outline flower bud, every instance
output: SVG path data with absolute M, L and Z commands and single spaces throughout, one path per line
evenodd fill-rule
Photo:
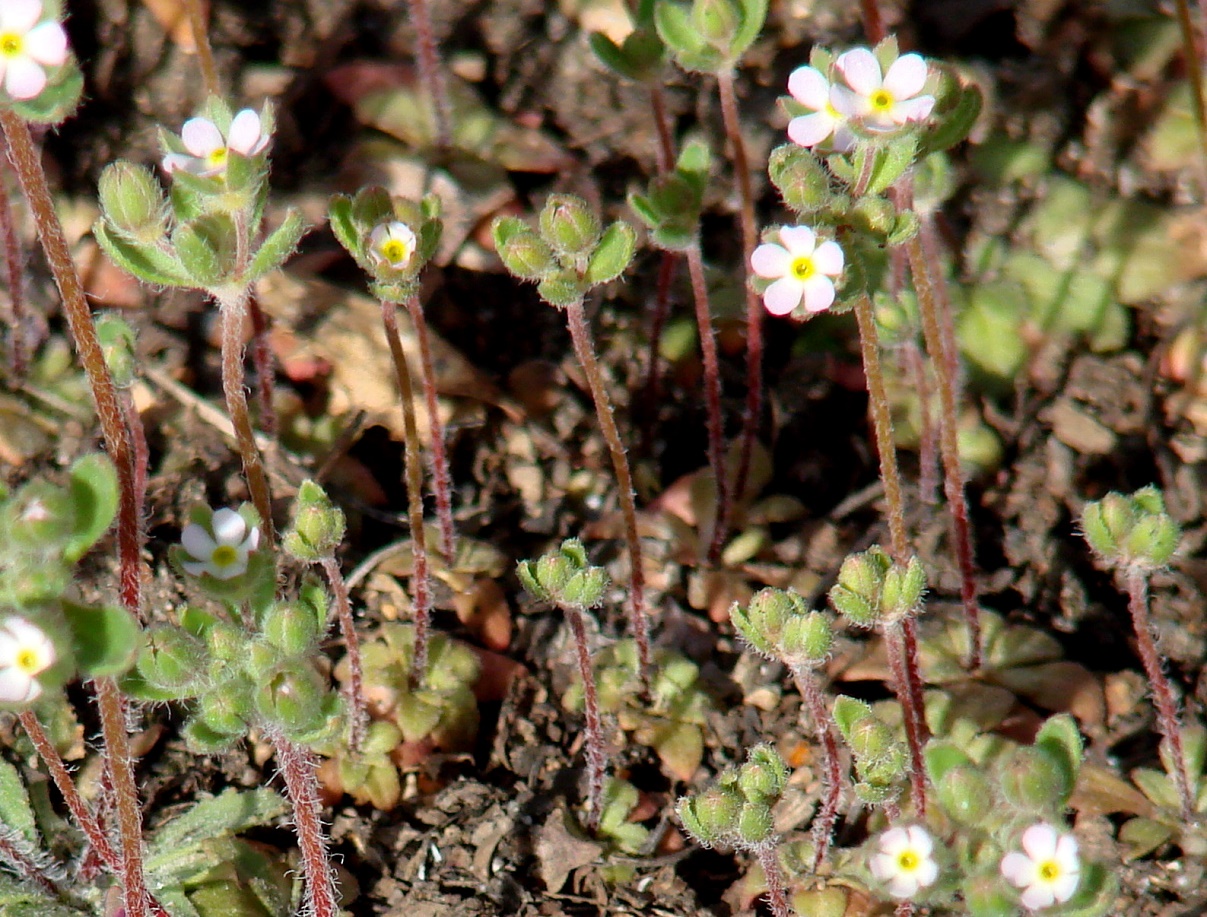
M 812 213 L 824 207 L 832 196 L 829 175 L 816 155 L 810 150 L 790 142 L 773 150 L 769 158 L 768 173 L 787 205 L 799 215 Z
M 1160 490 L 1150 487 L 1139 490 L 1131 497 L 1112 492 L 1096 503 L 1087 503 L 1082 514 L 1082 532 L 1093 550 L 1110 566 L 1151 570 L 1166 566 L 1179 545 L 1181 535 L 1179 525 L 1167 514 Z
M 734 842 L 740 845 L 752 847 L 762 844 L 774 833 L 774 819 L 770 806 L 761 802 L 748 802 L 742 809 L 736 826 Z
M 598 244 L 602 234 L 602 226 L 599 218 L 584 199 L 568 194 L 551 194 L 538 218 L 541 237 L 560 254 L 570 256 L 587 254 Z
M 584 285 L 573 271 L 556 269 L 538 282 L 538 294 L 549 304 L 557 308 L 564 308 L 582 301 L 585 293 Z
M 251 713 L 249 698 L 252 688 L 250 681 L 240 676 L 216 685 L 201 697 L 198 705 L 197 718 L 206 728 L 222 735 L 236 736 L 241 735 L 246 731 Z
M 133 241 L 151 243 L 160 242 L 167 230 L 167 208 L 162 189 L 152 172 L 145 167 L 124 161 L 109 164 L 103 171 L 98 184 L 98 196 L 101 210 L 110 227 Z
M 724 842 L 733 832 L 743 808 L 742 795 L 734 788 L 716 786 L 699 796 L 692 798 L 682 797 L 675 806 L 681 822 L 689 833 L 700 843 L 706 846 Z
M 788 779 L 789 773 L 786 765 L 774 747 L 768 744 L 762 744 L 750 749 L 746 762 L 739 771 L 738 782 L 739 789 L 748 799 L 767 800 L 773 801 L 782 793 Z
M 885 572 L 881 598 L 881 608 L 883 616 L 888 620 L 897 621 L 915 614 L 920 606 L 926 586 L 926 575 L 921 563 L 916 556 L 911 556 L 905 568 L 895 564 Z
M 809 668 L 820 667 L 829 657 L 833 643 L 833 632 L 831 619 L 828 615 L 818 611 L 810 611 L 803 615 L 795 616 L 786 622 L 781 638 L 782 650 L 787 661 L 803 665 Z
M 960 765 L 949 769 L 935 786 L 936 797 L 943 810 L 957 823 L 968 826 L 976 826 L 984 823 L 993 804 L 994 796 L 989 782 L 978 768 L 966 765 Z
M 804 603 L 795 593 L 782 590 L 765 588 L 756 593 L 751 599 L 747 608 L 743 609 L 735 603 L 730 610 L 731 621 L 739 634 L 754 650 L 770 658 L 778 658 L 781 632 L 789 616 L 797 612 L 797 602 Z
M 282 666 L 261 684 L 255 695 L 256 710 L 266 719 L 279 726 L 288 735 L 294 736 L 320 729 L 328 713 L 326 702 L 327 689 L 317 672 L 308 664 L 292 666 Z
M 193 692 L 183 690 L 196 682 L 204 672 L 205 648 L 199 640 L 181 628 L 161 624 L 151 626 L 146 633 L 146 642 L 136 662 L 137 671 L 150 686 L 166 691 L 182 691 L 181 697 Z
M 312 563 L 332 557 L 345 535 L 345 518 L 343 512 L 332 503 L 321 486 L 310 480 L 302 482 L 295 502 L 293 526 L 283 539 L 283 545 L 287 552 L 300 561 Z
M 540 281 L 559 268 L 552 248 L 532 230 L 524 227 L 504 239 L 499 238 L 499 224 L 495 226 L 496 250 L 505 267 L 509 272 L 523 280 Z
M 536 599 L 563 607 L 592 608 L 601 604 L 610 581 L 604 569 L 589 565 L 585 549 L 578 539 L 567 539 L 556 552 L 549 552 L 536 561 L 526 560 L 517 564 L 517 573 L 526 590 Z
M 581 608 L 595 608 L 602 604 L 604 595 L 610 584 L 610 578 L 604 569 L 599 567 L 590 567 L 571 576 L 564 586 L 562 594 L 564 604 Z
M 264 638 L 269 645 L 279 650 L 281 654 L 291 657 L 305 655 L 314 647 L 320 637 L 319 624 L 312 609 L 300 603 L 281 603 L 272 608 L 264 618 L 262 629 Z
M 691 9 L 691 22 L 707 43 L 721 50 L 727 49 L 742 24 L 742 11 L 733 0 L 694 0 Z

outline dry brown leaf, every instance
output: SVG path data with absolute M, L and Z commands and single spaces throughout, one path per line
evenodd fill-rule
M 168 35 L 171 41 L 187 53 L 196 53 L 197 46 L 188 13 L 188 6 L 180 0 L 142 0 L 143 4 Z M 201 7 L 201 19 L 208 22 L 209 10 L 209 0 L 198 0 Z

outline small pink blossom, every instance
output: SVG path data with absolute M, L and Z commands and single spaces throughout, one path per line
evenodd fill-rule
M 930 115 L 935 103 L 934 96 L 921 94 L 928 75 L 926 61 L 917 54 L 907 54 L 897 57 L 884 73 L 873 51 L 866 48 L 856 48 L 839 56 L 834 66 L 846 85 L 834 85 L 830 101 L 840 114 L 859 123 L 871 131 L 883 132 L 895 130 L 908 123 L 922 121 Z
M 870 858 L 869 869 L 875 878 L 886 885 L 889 894 L 898 899 L 913 899 L 921 890 L 934 884 L 939 874 L 938 866 L 933 857 L 934 843 L 926 829 L 916 824 L 906 827 L 894 827 L 884 832 L 878 839 L 878 852 Z
M 15 100 L 28 100 L 37 97 L 47 85 L 48 79 L 46 68 L 62 66 L 66 61 L 68 52 L 67 37 L 61 23 L 51 19 L 42 22 L 43 8 L 42 0 L 3 0 L 0 4 L 0 76 L 6 93 Z
M 1072 898 L 1080 882 L 1080 865 L 1077 841 L 1072 834 L 1059 832 L 1048 823 L 1036 823 L 1022 833 L 1021 844 L 1024 852 L 1013 851 L 1006 854 L 1000 864 L 1000 872 L 1011 884 L 1022 890 L 1020 897 L 1022 905 L 1032 911 L 1042 910 L 1066 902 Z
M 260 116 L 252 109 L 243 109 L 236 114 L 225 137 L 213 121 L 203 117 L 196 117 L 184 122 L 180 136 L 187 153 L 169 153 L 162 160 L 163 169 L 170 173 L 180 170 L 203 177 L 219 176 L 225 172 L 230 151 L 246 157 L 256 156 L 266 148 L 272 136 L 263 130 Z
M 843 252 L 835 241 L 825 241 L 819 245 L 814 230 L 804 226 L 780 227 L 777 232 L 779 243 L 764 243 L 757 247 L 751 257 L 751 265 L 757 276 L 772 281 L 762 293 L 765 307 L 772 315 L 787 315 L 799 307 L 803 301 L 805 309 L 812 314 L 823 311 L 831 306 L 835 298 L 834 279 L 841 274 L 844 266 Z
M 830 140 L 830 144 L 837 152 L 845 152 L 852 148 L 854 139 L 846 125 L 848 119 L 835 108 L 831 100 L 832 88 L 828 79 L 817 68 L 802 66 L 793 71 L 788 80 L 788 90 L 794 101 L 806 109 L 809 113 L 792 117 L 787 129 L 788 137 L 800 146 L 811 148 Z

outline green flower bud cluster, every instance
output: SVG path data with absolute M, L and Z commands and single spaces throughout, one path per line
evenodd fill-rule
M 680 66 L 687 70 L 715 73 L 734 68 L 758 36 L 766 20 L 768 0 L 694 0 L 689 4 L 661 0 L 655 5 L 654 18 L 658 34 Z
M 853 787 L 859 798 L 870 805 L 887 805 L 899 796 L 909 772 L 909 756 L 904 743 L 897 738 L 893 729 L 878 717 L 868 704 L 840 694 L 833 706 L 834 721 L 853 755 L 857 781 Z
M 344 513 L 333 504 L 321 486 L 312 480 L 305 480 L 300 487 L 293 508 L 293 524 L 281 540 L 285 551 L 298 560 L 307 563 L 314 563 L 333 557 L 344 537 L 346 527 Z
M 778 659 L 793 667 L 815 668 L 820 666 L 828 659 L 833 643 L 832 617 L 826 613 L 810 610 L 803 598 L 793 591 L 765 588 L 754 595 L 745 609 L 736 604 L 730 610 L 730 618 L 736 631 L 755 651 L 770 659 Z
M 566 539 L 556 552 L 549 552 L 535 561 L 527 560 L 517 563 L 517 574 L 526 591 L 535 599 L 561 608 L 589 609 L 600 606 L 611 581 L 603 568 L 590 565 L 583 544 L 577 539 Z
M 636 642 L 626 638 L 608 646 L 595 654 L 598 703 L 602 712 L 615 718 L 619 726 L 637 742 L 654 749 L 668 773 L 681 780 L 691 780 L 703 758 L 705 725 L 710 711 L 716 710 L 716 703 L 701 681 L 699 667 L 684 655 L 674 650 L 660 649 L 655 651 L 649 703 L 643 701 Z M 569 710 L 580 713 L 584 704 L 582 683 L 576 679 L 563 695 L 563 705 Z
M 1133 569 L 1152 570 L 1166 566 L 1179 545 L 1181 534 L 1179 526 L 1167 513 L 1163 496 L 1156 487 L 1146 487 L 1129 496 L 1113 492 L 1108 494 L 1100 501 L 1087 503 L 1082 514 L 1081 523 L 1084 536 L 1092 549 L 1107 565 L 1123 570 Z
M 443 227 L 440 217 L 440 201 L 433 194 L 417 201 L 392 195 L 383 187 L 371 186 L 360 190 L 354 196 L 336 195 L 330 200 L 328 218 L 333 234 L 370 278 L 370 290 L 377 299 L 396 303 L 405 302 L 417 293 L 420 274 L 437 252 Z
M 134 672 L 125 680 L 125 690 L 137 699 L 161 701 L 188 701 L 192 712 L 183 730 L 192 748 L 208 754 L 229 747 L 254 726 L 269 725 L 279 729 L 293 741 L 312 746 L 329 740 L 342 726 L 342 700 L 316 666 L 320 642 L 327 629 L 328 597 L 317 581 L 308 578 L 301 587 L 296 600 L 270 603 L 259 614 L 259 623 L 253 630 L 195 607 L 185 608 L 178 625 L 158 623 L 147 630 Z
M 636 246 L 636 234 L 630 225 L 618 220 L 605 229 L 599 217 L 583 199 L 567 194 L 551 194 L 539 215 L 535 230 L 518 218 L 500 218 L 495 221 L 492 230 L 497 252 L 507 270 L 520 279 L 537 282 L 538 292 L 547 303 L 560 308 L 582 301 L 589 290 L 619 277 L 631 263 Z
M 106 167 L 99 182 L 98 193 L 101 215 L 92 229 L 99 244 L 114 263 L 137 278 L 157 286 L 204 290 L 220 301 L 229 300 L 280 265 L 294 251 L 306 227 L 299 213 L 290 209 L 279 227 L 261 239 L 267 191 L 267 146 L 274 122 L 268 106 L 258 115 L 248 109 L 235 118 L 224 101 L 212 96 L 199 116 L 186 125 L 185 139 L 161 130 L 160 139 L 171 180 L 171 195 L 166 195 L 154 174 L 146 167 L 121 160 Z M 207 142 L 202 146 L 189 128 L 204 124 Z M 241 128 L 241 139 L 230 136 Z
M 865 628 L 894 623 L 917 614 L 920 610 L 926 587 L 925 571 L 916 556 L 911 557 L 904 567 L 894 563 L 887 553 L 878 546 L 872 546 L 868 551 L 849 556 L 841 565 L 837 584 L 829 591 L 829 600 L 836 610 L 855 626 Z
M 646 194 L 630 193 L 629 205 L 649 229 L 651 242 L 659 248 L 670 251 L 684 251 L 696 242 L 704 192 L 707 187 L 711 157 L 707 146 L 698 140 L 685 145 L 672 172 L 654 177 Z
M 749 750 L 746 763 L 739 768 L 729 768 L 719 777 L 714 785 L 700 795 L 680 798 L 675 809 L 685 829 L 704 847 L 720 845 L 749 850 L 762 847 L 774 841 L 774 808 L 787 784 L 789 773 L 787 766 L 772 746 L 763 744 Z

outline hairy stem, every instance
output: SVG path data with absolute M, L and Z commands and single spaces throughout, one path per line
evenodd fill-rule
M 717 563 L 726 536 L 731 509 L 731 500 L 724 459 L 725 455 L 721 409 L 721 384 L 716 342 L 701 250 L 698 239 L 686 251 L 704 369 L 705 387 L 706 421 L 709 444 L 709 458 L 716 484 L 716 510 L 713 530 L 707 553 L 708 563 Z
M 18 834 L 0 823 L 0 860 L 27 882 L 38 887 L 51 898 L 62 898 L 62 890 L 47 871 L 37 862 L 38 858 L 32 855 L 25 849 L 29 844 Z
M 416 59 L 421 81 L 432 105 L 437 147 L 447 149 L 451 146 L 452 115 L 446 80 L 441 64 L 438 47 L 431 22 L 427 0 L 408 0 L 411 19 L 417 35 L 417 52 Z
M 0 181 L 0 234 L 3 238 L 10 303 L 10 367 L 12 375 L 17 381 L 24 381 L 27 370 L 27 358 L 25 336 L 25 307 L 21 250 L 8 194 L 2 181 Z
M 843 784 L 843 777 L 839 755 L 839 745 L 833 721 L 826 703 L 823 690 L 815 672 L 798 664 L 789 665 L 802 698 L 809 725 L 821 744 L 822 760 L 823 804 L 813 823 L 814 854 L 813 869 L 816 873 L 826 858 L 837 818 Z
M 602 797 L 605 775 L 606 759 L 596 684 L 582 611 L 576 607 L 565 607 L 571 625 L 580 675 L 583 684 L 586 727 L 586 755 L 588 767 L 588 829 L 593 835 L 598 829 L 602 812 Z
M 916 816 L 924 820 L 926 812 L 926 793 L 923 748 L 925 741 L 925 722 L 915 694 L 907 660 L 908 654 L 904 634 L 900 622 L 892 622 L 883 626 L 883 635 L 895 694 L 903 712 L 903 720 L 911 759 L 910 776 L 911 796 Z
M 414 327 L 419 347 L 421 376 L 432 444 L 431 462 L 437 514 L 441 538 L 441 549 L 447 562 L 452 565 L 455 554 L 455 534 L 451 506 L 451 476 L 446 452 L 444 428 L 439 412 L 436 378 L 429 333 L 423 308 L 416 295 L 407 300 L 408 311 Z
M 221 96 L 221 88 L 209 38 L 209 33 L 202 0 L 184 0 L 197 53 L 199 65 L 208 94 L 212 96 Z
M 261 525 L 267 546 L 271 549 L 275 544 L 276 538 L 268 479 L 256 441 L 250 415 L 245 386 L 243 331 L 248 290 L 244 289 L 237 295 L 226 297 L 220 300 L 222 374 L 226 407 L 234 428 L 245 474 L 252 501 L 262 521 Z
M 412 579 L 415 625 L 415 640 L 410 682 L 412 690 L 419 687 L 426 678 L 431 609 L 431 597 L 426 540 L 423 518 L 423 473 L 419 439 L 415 414 L 411 378 L 397 323 L 397 304 L 383 299 L 381 304 L 383 323 L 393 360 L 403 413 L 405 442 L 405 469 L 409 519 L 412 537 L 414 564 Z
M 1163 667 L 1163 661 L 1156 646 L 1149 611 L 1148 584 L 1147 575 L 1143 570 L 1133 566 L 1123 574 L 1129 599 L 1129 609 L 1133 622 L 1138 648 L 1151 688 L 1158 716 L 1158 727 L 1167 746 L 1173 778 L 1178 791 L 1184 820 L 1192 820 L 1195 810 L 1195 801 L 1182 742 L 1178 703 Z
M 586 377 L 601 430 L 607 442 L 618 486 L 618 494 L 623 516 L 630 567 L 630 623 L 638 649 L 642 691 L 648 694 L 650 686 L 651 661 L 644 579 L 643 553 L 639 534 L 632 477 L 625 450 L 613 414 L 611 403 L 596 356 L 593 342 L 580 301 L 566 307 L 566 316 L 575 352 Z
M 950 315 L 945 322 L 930 272 L 938 268 L 928 255 L 922 239 L 916 235 L 906 244 L 927 348 L 932 358 L 940 398 L 939 441 L 944 470 L 944 490 L 951 516 L 952 534 L 961 576 L 961 597 L 970 636 L 970 654 L 968 665 L 973 672 L 982 665 L 981 631 L 968 508 L 957 440 L 958 420 L 954 375 L 951 368 L 956 359 L 953 341 L 951 350 L 942 325 L 950 323 Z
M 352 751 L 358 751 L 366 733 L 368 717 L 364 691 L 359 637 L 356 630 L 347 586 L 338 561 L 333 557 L 322 558 L 321 565 L 332 591 L 349 665 L 349 682 L 347 692 L 347 700 L 350 712 L 349 746 Z
M 778 855 L 778 849 L 775 843 L 769 842 L 756 846 L 755 852 L 764 873 L 767 886 L 767 897 L 774 917 L 791 917 L 793 911 L 787 900 L 786 885 Z
M 747 363 L 747 389 L 746 412 L 741 435 L 738 466 L 732 491 L 737 501 L 743 498 L 761 418 L 763 395 L 763 308 L 759 296 L 746 281 L 744 285 L 746 300 Z M 750 168 L 740 121 L 733 71 L 727 68 L 717 75 L 722 114 L 727 138 L 731 148 L 733 167 L 739 191 L 743 277 L 749 281 L 749 260 L 758 243 L 758 233 Z
M 265 730 L 273 746 L 293 811 L 295 830 L 298 839 L 306 885 L 305 913 L 311 917 L 338 917 L 337 894 L 334 877 L 327 855 L 327 840 L 322 824 L 314 755 L 307 749 L 298 745 L 274 727 Z

